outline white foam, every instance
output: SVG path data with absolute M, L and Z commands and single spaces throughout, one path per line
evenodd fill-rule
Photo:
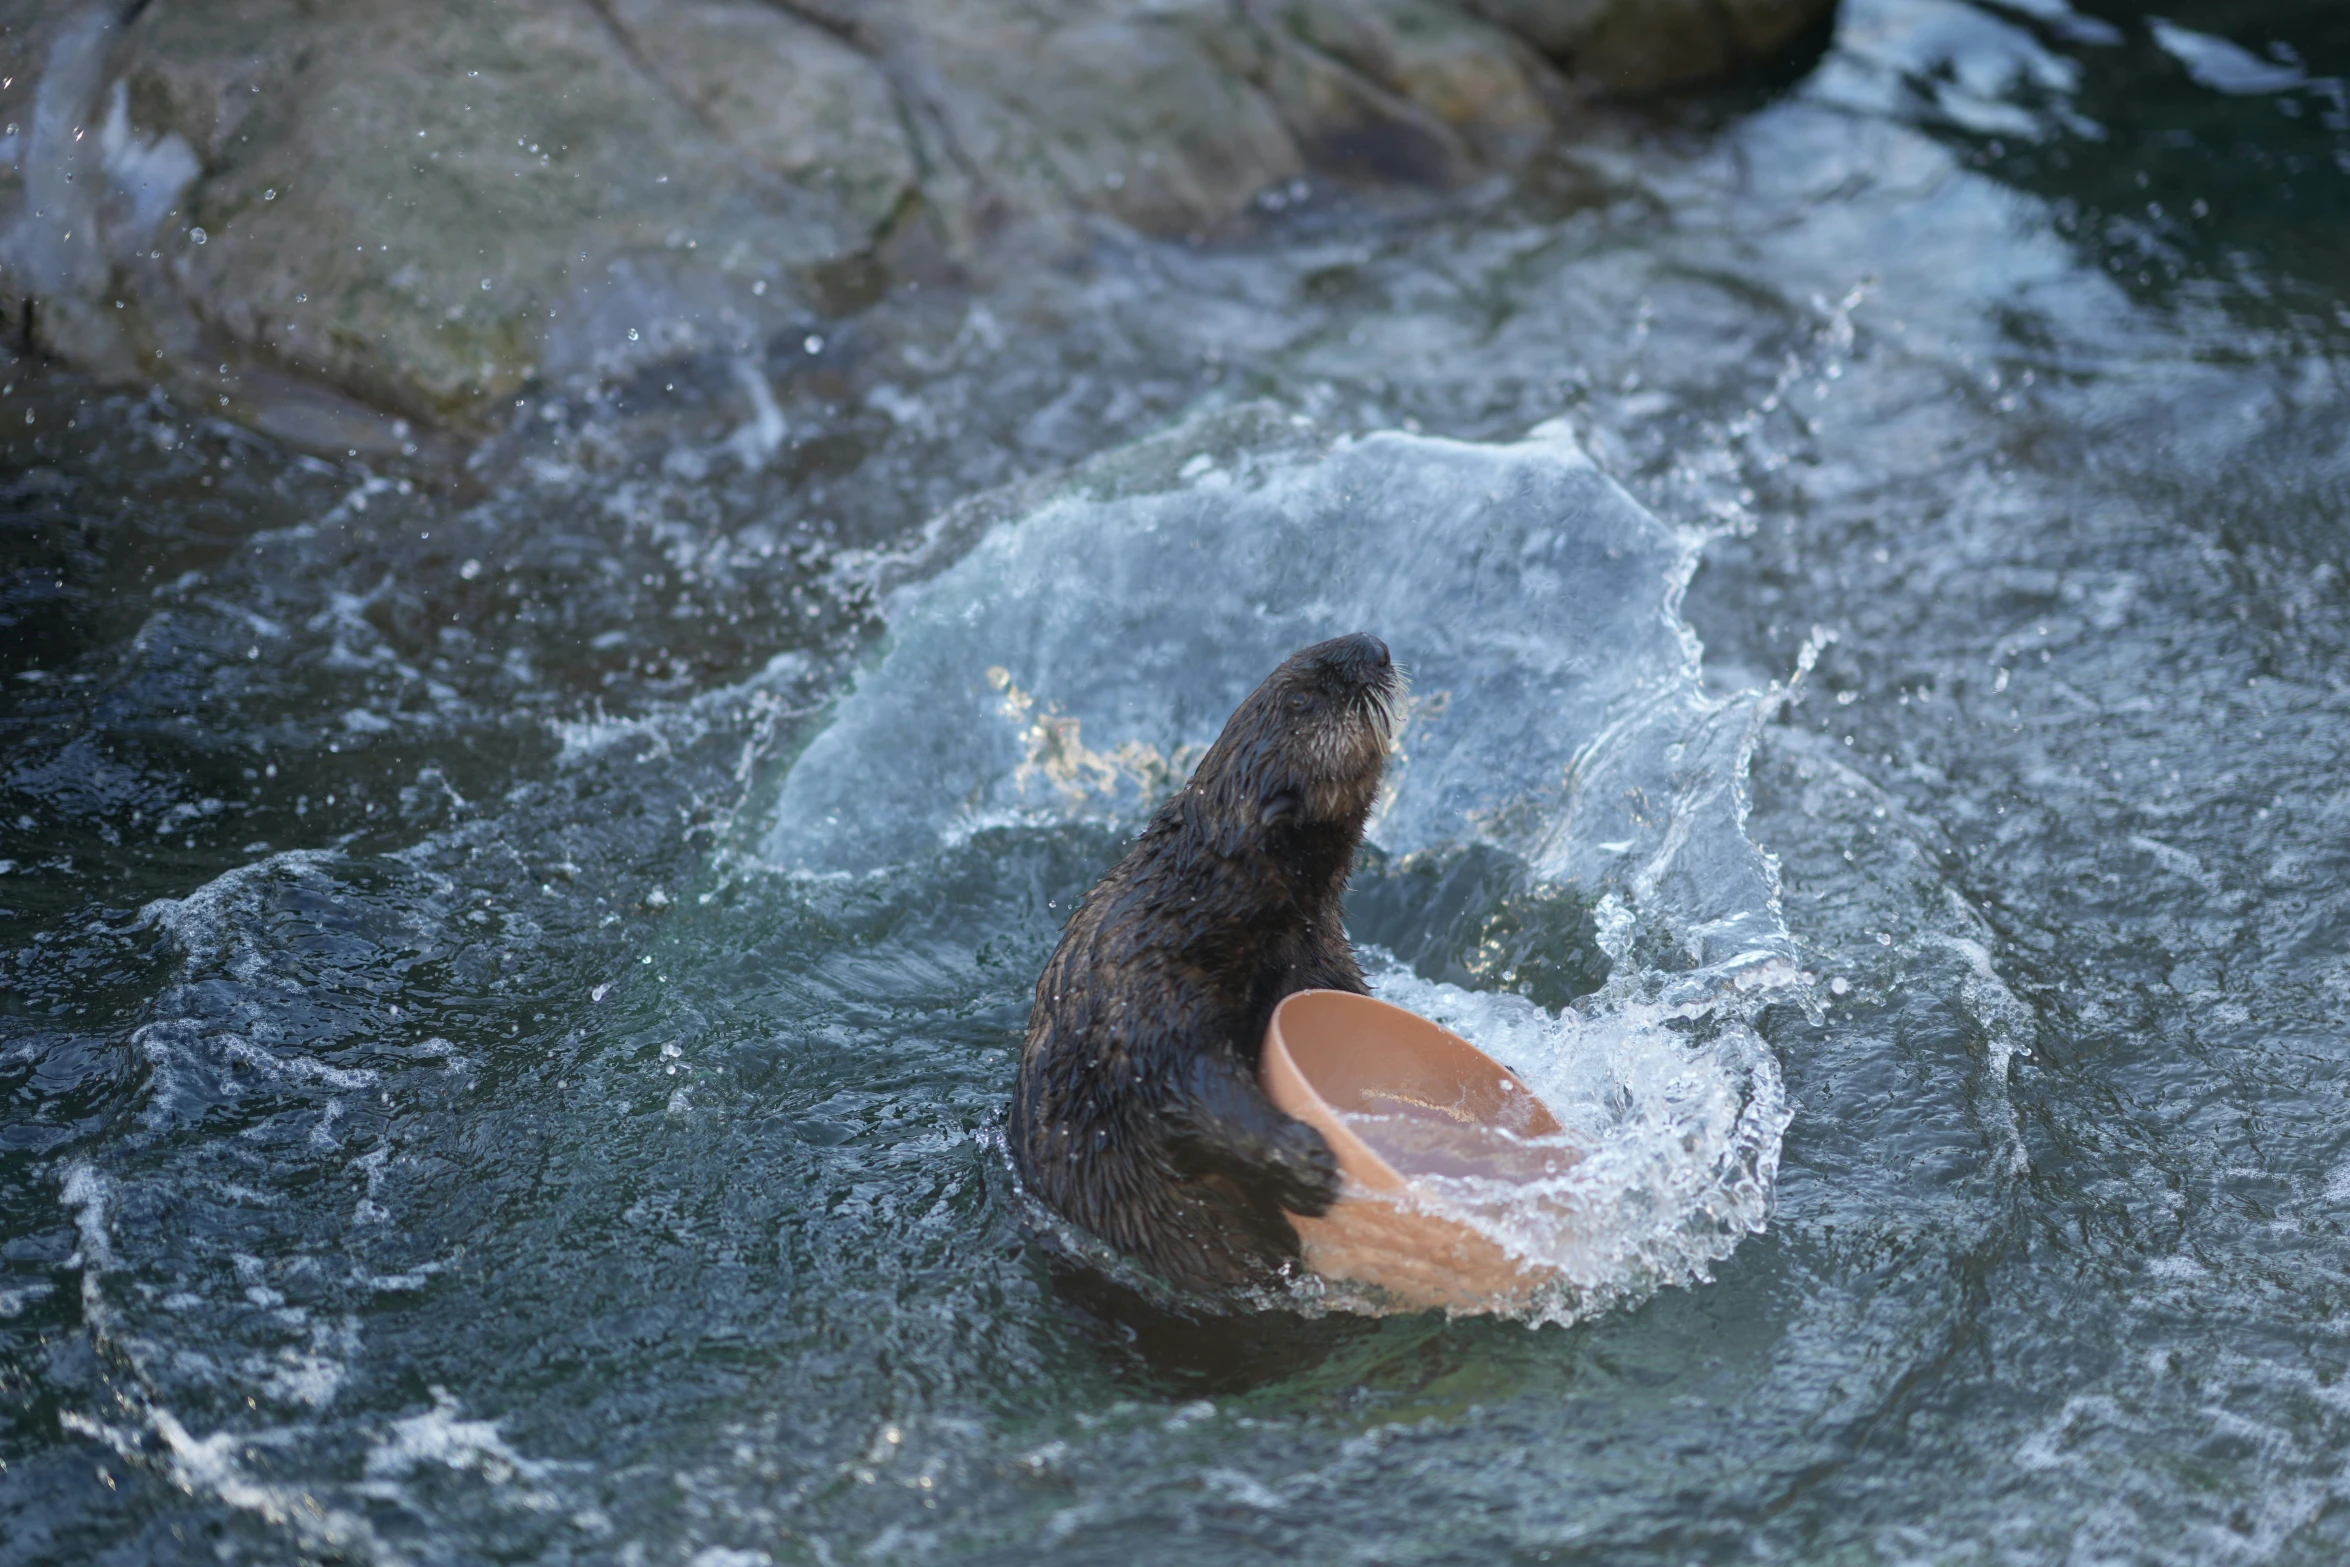
M 1574 1155 L 1557 1173 L 1528 1180 L 1435 1175 L 1416 1178 L 1415 1186 L 1513 1255 L 1554 1274 L 1524 1315 L 1538 1321 L 1568 1322 L 1645 1297 L 1659 1287 L 1704 1281 L 1711 1267 L 1767 1221 L 1781 1138 L 1791 1114 L 1765 1042 L 1741 1022 L 1710 1020 L 1702 1042 L 1683 1030 L 1695 1009 L 1652 1002 L 1601 1003 L 1590 1017 L 1571 1008 L 1555 1016 L 1518 995 L 1473 992 L 1392 969 L 1372 977 L 1375 994 L 1445 1025 L 1506 1065 L 1556 1116 L 1563 1131 L 1551 1143 Z
M 2307 75 L 2299 66 L 2258 56 L 2228 40 L 2182 27 L 2161 18 L 2149 18 L 2149 27 L 2158 45 L 2183 65 L 2198 84 L 2227 95 L 2263 95 L 2286 91 L 2307 84 Z
M 85 1162 L 75 1162 L 67 1167 L 60 1188 L 60 1202 L 73 1213 L 78 1241 L 84 1317 L 94 1332 L 103 1333 L 112 1327 L 116 1318 L 103 1294 L 102 1275 L 114 1266 L 114 1254 L 105 1214 L 113 1191 L 112 1182 Z
M 10 1289 L 0 1289 L 0 1320 L 18 1317 L 29 1306 L 53 1293 L 53 1286 L 37 1281 L 26 1285 Z
M 245 926 L 236 916 L 239 903 L 251 896 L 257 887 L 280 878 L 297 881 L 319 877 L 322 868 L 343 858 L 334 850 L 296 850 L 277 853 L 226 871 L 182 898 L 156 900 L 141 908 L 136 927 L 159 929 L 169 937 L 191 965 L 222 960 Z M 251 984 L 267 980 L 274 970 L 260 955 L 246 951 L 230 964 L 234 976 Z
M 506 1443 L 495 1421 L 463 1418 L 457 1401 L 444 1388 L 432 1388 L 433 1408 L 393 1422 L 387 1434 L 372 1445 L 364 1463 L 369 1479 L 379 1481 L 406 1477 L 423 1465 L 478 1472 L 496 1483 L 543 1478 L 554 1470 L 553 1463 L 526 1459 Z
M 639 747 L 630 759 L 640 763 L 673 758 L 678 747 L 692 744 L 718 728 L 735 726 L 746 709 L 759 721 L 800 712 L 788 705 L 808 680 L 815 665 L 805 652 L 781 652 L 747 680 L 703 691 L 680 707 L 649 716 L 613 717 L 599 713 L 587 718 L 551 721 L 549 727 L 560 748 L 556 765 L 569 768 L 601 757 L 625 744 Z
M 343 1552 L 395 1567 L 407 1559 L 384 1544 L 362 1517 L 325 1503 L 313 1488 L 277 1486 L 255 1478 L 237 1462 L 241 1450 L 258 1442 L 289 1440 L 300 1434 L 285 1428 L 258 1438 L 223 1429 L 198 1439 L 170 1409 L 152 1402 L 135 1382 L 118 1386 L 119 1408 L 162 1439 L 172 1480 L 190 1492 L 213 1496 L 232 1507 L 253 1513 L 287 1530 L 317 1553 Z M 114 1183 L 88 1164 L 76 1162 L 66 1169 L 59 1199 L 74 1214 L 83 1280 L 84 1316 L 94 1336 L 115 1338 L 121 1319 L 105 1296 L 104 1280 L 116 1263 L 107 1214 Z M 270 1389 L 303 1404 L 323 1403 L 342 1379 L 327 1357 L 296 1354 L 264 1370 L 285 1380 Z M 126 1459 L 144 1462 L 152 1456 L 152 1443 L 134 1424 L 115 1423 L 69 1409 L 59 1411 L 62 1427 L 111 1446 Z M 356 1347 L 356 1327 L 348 1318 L 312 1341 Z M 146 1346 L 136 1341 L 117 1341 L 136 1364 Z M 251 1276 L 260 1265 L 247 1269 L 239 1258 L 239 1274 Z

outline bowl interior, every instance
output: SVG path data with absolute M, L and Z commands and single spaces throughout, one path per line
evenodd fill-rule
M 1315 1097 L 1397 1175 L 1479 1176 L 1517 1180 L 1535 1179 L 1560 1169 L 1561 1150 L 1524 1147 L 1525 1140 L 1554 1137 L 1561 1129 L 1549 1110 L 1506 1069 L 1468 1043 L 1425 1018 L 1367 996 L 1335 991 L 1313 991 L 1291 996 L 1276 1010 L 1271 1039 Z

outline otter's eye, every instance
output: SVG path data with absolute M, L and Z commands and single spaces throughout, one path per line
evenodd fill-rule
M 1309 708 L 1310 704 L 1309 698 L 1301 694 L 1296 694 L 1288 698 L 1288 708 L 1294 713 L 1303 713 Z

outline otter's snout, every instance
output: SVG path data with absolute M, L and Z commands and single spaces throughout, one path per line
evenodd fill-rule
M 1355 633 L 1320 643 L 1299 656 L 1311 659 L 1325 688 L 1345 691 L 1348 705 L 1372 726 L 1382 752 L 1393 745 L 1402 725 L 1409 683 L 1405 671 L 1393 663 L 1386 643 L 1367 633 Z
M 1356 633 L 1329 640 L 1312 650 L 1324 670 L 1363 685 L 1383 684 L 1392 666 L 1389 650 L 1383 641 L 1366 633 Z

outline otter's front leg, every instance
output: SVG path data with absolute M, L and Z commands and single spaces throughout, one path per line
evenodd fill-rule
M 1220 1051 L 1202 1051 L 1191 1058 L 1170 1113 L 1175 1141 L 1211 1166 L 1220 1167 L 1252 1184 L 1261 1184 L 1284 1209 L 1309 1216 L 1323 1215 L 1337 1198 L 1341 1184 L 1336 1157 L 1319 1131 L 1281 1112 L 1265 1095 L 1253 1076 L 1237 1061 Z

